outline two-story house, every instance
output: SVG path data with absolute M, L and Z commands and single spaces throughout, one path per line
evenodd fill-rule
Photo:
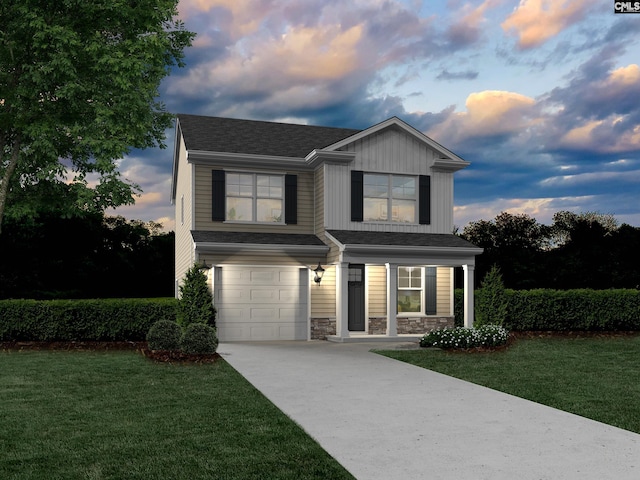
M 218 335 L 221 341 L 330 339 L 344 341 L 371 335 L 390 337 L 422 334 L 439 326 L 453 325 L 454 285 L 453 267 L 464 267 L 465 325 L 473 325 L 474 256 L 483 251 L 451 233 L 453 229 L 453 173 L 470 164 L 396 117 L 362 130 L 358 130 L 178 114 L 177 121 L 171 198 L 176 210 L 176 290 L 186 271 L 197 261 L 212 266 L 208 273 L 217 312 Z

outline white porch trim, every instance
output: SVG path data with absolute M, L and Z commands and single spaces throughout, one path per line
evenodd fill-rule
M 387 330 L 386 335 L 392 337 L 397 337 L 397 286 L 398 264 L 385 263 L 386 270 L 387 304 Z
M 471 264 L 463 264 L 464 278 L 464 326 L 468 328 L 473 327 L 474 321 L 474 275 L 475 265 Z
M 340 262 L 335 265 L 336 273 L 336 335 L 340 337 L 349 337 L 348 324 L 348 268 L 349 264 L 345 262 Z

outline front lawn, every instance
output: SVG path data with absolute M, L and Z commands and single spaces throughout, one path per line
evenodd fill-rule
M 0 479 L 214 479 L 252 479 L 353 478 L 296 424 L 281 412 L 224 361 L 203 365 L 156 364 L 134 352 L 0 351 Z
M 450 352 L 433 349 L 424 349 L 417 351 L 377 351 L 383 355 L 537 402 L 635 432 L 640 434 L 640 336 L 623 336 L 619 337 L 563 338 L 536 338 L 520 339 L 504 351 L 480 353 Z

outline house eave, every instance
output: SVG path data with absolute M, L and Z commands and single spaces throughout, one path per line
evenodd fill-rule
M 354 160 L 356 155 L 355 152 L 343 151 L 332 151 L 315 149 L 305 157 L 307 165 L 314 168 L 320 164 L 325 163 L 346 164 L 350 163 Z
M 305 158 L 297 157 L 290 157 L 263 155 L 246 154 L 223 152 L 216 152 L 193 150 L 189 150 L 187 154 L 187 161 L 191 163 L 212 164 L 219 166 L 270 168 L 275 168 L 280 169 L 293 168 L 297 170 L 312 169 L 306 162 Z
M 204 252 L 229 253 L 286 253 L 304 255 L 325 255 L 329 251 L 329 247 L 325 245 L 302 245 L 280 244 L 233 243 L 203 242 L 198 242 L 194 245 L 196 250 Z
M 455 160 L 447 158 L 439 158 L 434 161 L 432 168 L 434 171 L 449 172 L 455 172 L 459 170 L 463 169 L 470 165 L 470 162 L 462 161 Z

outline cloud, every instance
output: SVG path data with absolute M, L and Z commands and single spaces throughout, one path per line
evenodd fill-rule
M 428 134 L 433 137 L 445 139 L 451 143 L 460 143 L 469 138 L 485 136 L 495 137 L 510 134 L 518 134 L 536 123 L 536 101 L 532 98 L 514 92 L 490 90 L 470 94 L 466 100 L 466 112 L 453 113 L 444 122 L 431 128 Z
M 451 81 L 452 80 L 474 80 L 478 77 L 479 73 L 478 71 L 473 71 L 469 70 L 458 72 L 450 72 L 446 69 L 445 69 L 436 76 L 437 80 Z
M 539 46 L 560 33 L 567 28 L 583 19 L 592 4 L 591 0 L 522 0 L 520 3 L 501 25 L 505 33 L 514 33 L 518 38 L 518 47 L 523 50 Z
M 482 38 L 483 32 L 483 27 L 486 22 L 485 14 L 487 10 L 496 6 L 502 2 L 499 0 L 486 0 L 475 8 L 466 2 L 460 12 L 456 12 L 456 17 L 461 16 L 460 20 L 453 23 L 447 28 L 445 35 L 450 43 L 459 47 L 463 47 L 471 45 L 477 42 Z

